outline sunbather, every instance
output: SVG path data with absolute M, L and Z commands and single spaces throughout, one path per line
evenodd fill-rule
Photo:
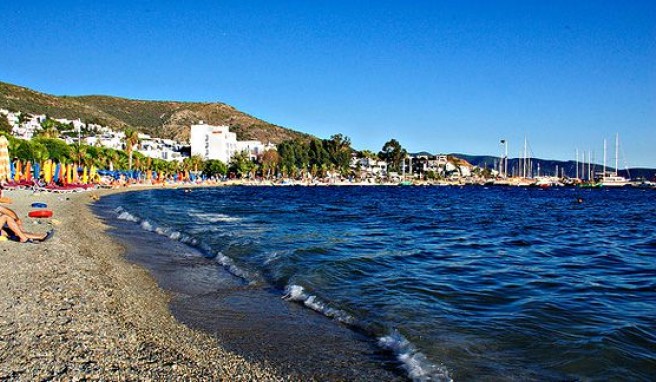
M 9 231 L 23 243 L 29 241 L 43 241 L 52 236 L 52 231 L 47 233 L 41 234 L 30 233 L 25 230 L 21 220 L 18 217 L 14 211 L 1 205 L 0 207 L 0 234 L 3 236 L 9 236 Z

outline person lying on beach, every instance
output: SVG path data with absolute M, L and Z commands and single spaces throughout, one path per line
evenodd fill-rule
M 9 230 L 16 237 L 18 238 L 21 243 L 30 242 L 38 242 L 47 240 L 53 235 L 54 231 L 49 231 L 48 233 L 40 234 L 31 233 L 26 231 L 21 221 L 13 210 L 0 205 L 0 234 L 3 236 L 9 236 Z

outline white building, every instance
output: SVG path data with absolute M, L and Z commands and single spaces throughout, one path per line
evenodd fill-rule
M 201 120 L 199 124 L 191 126 L 190 136 L 191 156 L 197 155 L 201 156 L 204 160 L 219 160 L 227 164 L 237 151 L 237 143 L 236 134 L 229 131 L 229 126 L 217 126 L 204 124 Z
M 237 141 L 237 146 L 236 152 L 244 152 L 244 151 L 248 153 L 251 160 L 257 160 L 258 156 L 263 154 L 265 150 L 265 145 L 260 142 L 256 140 L 249 140 L 247 141 Z
M 125 137 L 124 132 L 106 132 L 99 136 L 89 137 L 83 138 L 86 144 L 92 146 L 100 146 L 113 149 L 120 150 L 124 149 L 123 141 Z
M 361 171 L 365 171 L 368 175 L 377 176 L 385 176 L 387 173 L 388 166 L 387 162 L 380 160 L 369 158 L 352 158 L 350 166 L 351 168 L 356 169 L 359 164 Z
M 211 159 L 215 160 L 219 160 L 225 163 L 229 163 L 233 156 L 237 153 L 246 151 L 252 159 L 256 159 L 260 155 L 264 153 L 266 146 L 257 140 L 237 141 L 236 134 L 229 131 L 229 126 L 217 126 L 204 124 L 201 120 L 200 124 L 192 125 L 190 134 L 191 156 L 198 155 L 205 160 Z
M 181 161 L 185 158 L 182 154 L 183 145 L 176 142 L 174 140 L 158 138 L 150 138 L 148 135 L 148 138 L 141 141 L 139 145 L 140 146 L 137 151 L 147 157 L 165 160 L 166 161 L 170 161 L 174 160 Z

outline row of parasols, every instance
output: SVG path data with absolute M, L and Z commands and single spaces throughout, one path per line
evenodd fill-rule
M 89 184 L 97 181 L 97 170 L 95 166 L 85 167 L 79 167 L 71 163 L 68 164 L 56 163 L 48 159 L 41 164 L 28 161 L 22 162 L 17 160 L 10 163 L 10 167 L 8 176 L 8 180 L 16 182 L 31 181 L 35 178 L 44 180 L 46 184 L 54 183 L 69 184 Z
M 117 171 L 99 170 L 94 166 L 86 166 L 80 167 L 73 164 L 56 163 L 51 160 L 47 160 L 42 163 L 28 161 L 10 160 L 8 152 L 8 142 L 5 136 L 0 135 L 0 181 L 6 181 L 18 183 L 23 182 L 31 182 L 35 178 L 44 180 L 46 184 L 56 183 L 67 184 L 89 184 L 98 182 L 100 176 L 106 176 L 116 179 L 129 179 L 150 181 L 170 179 L 176 181 L 197 181 L 198 175 L 188 171 L 175 173 L 171 175 L 167 175 L 162 172 L 148 171 L 143 172 L 134 170 L 128 171 Z

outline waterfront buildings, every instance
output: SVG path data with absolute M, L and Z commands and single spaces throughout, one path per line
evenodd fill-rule
M 234 155 L 241 152 L 247 152 L 251 159 L 255 159 L 260 155 L 264 153 L 265 149 L 269 148 L 273 145 L 265 145 L 256 140 L 238 141 L 235 133 L 229 131 L 229 126 L 218 126 L 205 124 L 202 121 L 198 124 L 192 125 L 190 135 L 191 155 L 199 155 L 205 160 L 219 160 L 228 164 Z

